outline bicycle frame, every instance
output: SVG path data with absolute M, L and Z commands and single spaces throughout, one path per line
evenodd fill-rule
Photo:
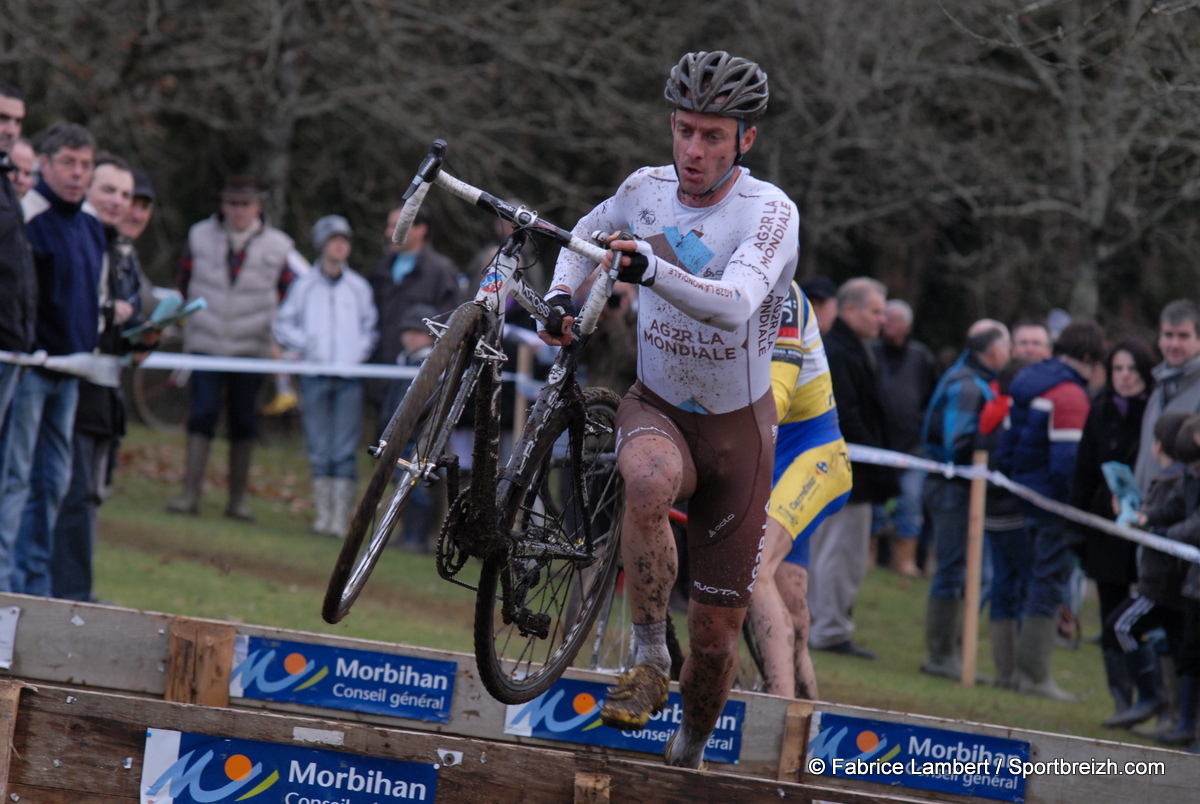
M 404 205 L 392 235 L 393 242 L 403 243 L 429 189 L 435 185 L 514 224 L 514 231 L 485 270 L 472 302 L 486 309 L 487 328 L 476 347 L 476 360 L 467 367 L 459 393 L 451 408 L 451 420 L 458 421 L 468 400 L 475 394 L 486 364 L 493 375 L 478 400 L 476 457 L 473 461 L 472 486 L 483 495 L 485 486 L 497 490 L 492 503 L 501 508 L 519 491 L 514 482 L 528 462 L 532 439 L 525 437 L 535 432 L 545 417 L 563 403 L 564 394 L 579 393 L 575 377 L 581 348 L 596 327 L 615 280 L 615 271 L 603 269 L 591 288 L 572 330 L 576 337 L 570 345 L 562 347 L 529 416 L 519 443 L 525 444 L 525 455 L 515 451 L 502 471 L 496 471 L 494 459 L 499 434 L 481 429 L 482 424 L 498 420 L 499 368 L 504 356 L 495 346 L 504 323 L 504 300 L 511 296 L 545 327 L 553 314 L 547 302 L 523 278 L 520 268 L 520 251 L 530 235 L 541 235 L 599 264 L 605 258 L 606 250 L 540 218 L 536 212 L 523 206 L 516 207 L 448 174 L 443 168 L 447 144 L 441 139 L 435 141 L 404 196 Z M 432 459 L 418 465 L 401 458 L 397 466 L 408 484 L 432 480 L 440 464 Z M 440 456 L 448 439 L 444 434 L 429 455 Z M 485 522 L 473 520 L 471 529 L 479 534 L 489 532 Z M 447 564 L 448 571 L 442 575 L 451 581 L 459 564 Z M 386 432 L 372 453 L 378 454 L 386 444 L 390 434 Z M 440 336 L 438 323 L 426 320 L 432 334 Z M 481 539 L 473 548 L 485 554 L 489 548 Z M 592 549 L 589 531 L 587 549 Z M 399 515 L 389 510 L 384 516 Z M 524 547 L 537 550 L 536 544 Z
M 392 235 L 393 243 L 403 243 L 428 190 L 435 184 L 459 198 L 493 213 L 513 224 L 516 230 L 546 237 L 597 264 L 603 261 L 607 250 L 539 218 L 537 213 L 523 206 L 516 207 L 450 175 L 442 169 L 446 151 L 446 141 L 439 139 L 434 141 L 430 151 L 403 197 L 405 203 Z M 595 330 L 615 279 L 615 270 L 602 271 L 585 301 L 576 324 L 576 335 L 589 335 Z M 497 278 L 499 283 L 486 292 L 501 300 L 514 291 L 517 300 L 544 326 L 552 313 L 544 300 L 522 280 L 514 289 L 510 283 L 516 267 L 514 260 L 511 271 Z M 475 299 L 485 292 L 483 282 Z M 601 235 L 594 232 L 593 239 Z

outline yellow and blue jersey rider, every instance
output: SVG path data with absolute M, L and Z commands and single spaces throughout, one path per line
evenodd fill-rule
M 852 485 L 852 473 L 846 445 L 841 434 L 828 363 L 813 307 L 794 281 L 784 304 L 779 332 L 772 356 L 771 379 L 779 425 L 774 465 L 773 488 L 767 512 L 793 539 L 793 548 L 784 560 L 808 568 L 809 542 L 812 533 L 825 518 L 841 509 L 846 504 Z

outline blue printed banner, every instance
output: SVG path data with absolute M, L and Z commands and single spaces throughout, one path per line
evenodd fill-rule
M 526 704 L 506 707 L 505 734 L 590 745 L 596 745 L 662 755 L 667 740 L 677 729 L 682 716 L 682 702 L 678 693 L 671 692 L 665 709 L 652 717 L 644 729 L 624 731 L 604 726 L 599 715 L 607 686 L 600 683 L 561 678 L 544 694 Z M 745 703 L 738 701 L 728 701 L 705 751 L 704 760 L 736 765 L 739 758 L 745 714 Z
M 805 770 L 808 774 L 851 778 L 897 786 L 1012 802 L 1023 802 L 1025 793 L 1025 767 L 1030 755 L 1030 744 L 1024 741 L 817 712 L 812 717 Z
M 294 804 L 298 802 L 335 802 L 339 804 L 375 804 L 382 799 L 401 801 L 435 801 L 439 766 L 247 740 L 225 738 L 152 728 L 147 733 L 140 789 L 140 804 L 223 804 L 246 801 L 264 804 Z
M 239 634 L 235 641 L 234 666 L 230 680 L 230 696 L 290 703 L 442 723 L 448 723 L 457 668 L 457 663 L 359 650 L 267 639 Z

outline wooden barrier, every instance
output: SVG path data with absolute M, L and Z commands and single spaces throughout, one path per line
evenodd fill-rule
M 530 769 L 530 750 L 562 775 L 551 798 L 510 799 L 532 801 L 670 801 L 674 798 L 632 793 L 631 779 L 677 784 L 681 771 L 661 767 L 659 758 L 643 753 L 506 734 L 506 708 L 491 698 L 478 681 L 472 656 L 400 645 L 189 618 L 59 600 L 0 594 L 0 607 L 20 608 L 7 678 L 31 685 L 18 700 L 15 683 L 0 689 L 0 739 L 4 739 L 0 782 L 7 776 L 11 790 L 53 788 L 39 773 L 50 773 L 32 757 L 60 758 L 68 742 L 96 738 L 102 745 L 116 738 L 92 733 L 101 720 L 123 735 L 122 752 L 137 759 L 133 746 L 150 726 L 191 729 L 201 733 L 278 741 L 291 732 L 273 724 L 317 719 L 357 735 L 346 748 L 375 756 L 376 735 L 404 734 L 405 756 L 415 756 L 449 740 L 462 740 L 476 752 L 513 760 L 522 785 L 544 772 Z M 1027 779 L 1024 801 L 1041 804 L 1087 800 L 1091 804 L 1112 804 L 1148 797 L 1170 801 L 1187 800 L 1200 783 L 1200 758 L 1174 751 L 828 703 L 793 701 L 766 695 L 735 692 L 733 697 L 747 706 L 738 765 L 715 765 L 725 801 L 756 800 L 757 791 L 776 790 L 773 800 L 809 800 L 817 788 L 828 801 L 930 800 L 976 802 L 981 799 L 808 774 L 805 767 L 810 726 L 815 712 L 1029 742 L 1031 760 L 1163 762 L 1164 773 L 1156 776 L 1095 776 L 1035 774 Z M 448 722 L 431 722 L 228 696 L 234 642 L 237 635 L 451 662 L 457 665 Z M 571 669 L 566 678 L 610 683 L 610 676 Z M 71 687 L 76 701 L 68 707 L 51 687 Z M 79 801 L 71 797 L 46 798 L 44 791 L 30 801 Z M 729 794 L 739 777 L 748 787 Z M 66 741 L 54 747 L 51 733 Z M 475 800 L 506 800 L 489 795 Z
M 16 704 L 10 735 L 5 794 L 9 800 L 37 804 L 127 804 L 139 801 L 147 729 L 164 729 L 286 746 L 311 747 L 312 734 L 323 734 L 337 753 L 431 765 L 450 752 L 460 754 L 455 763 L 438 767 L 436 801 L 440 804 L 517 804 L 521 802 L 625 802 L 635 804 L 682 801 L 706 804 L 831 801 L 858 804 L 914 801 L 888 792 L 841 791 L 817 785 L 805 785 L 720 773 L 706 773 L 667 767 L 660 763 L 419 732 L 285 714 L 174 703 L 149 698 L 48 685 L 26 686 L 18 682 L 0 681 L 0 703 Z

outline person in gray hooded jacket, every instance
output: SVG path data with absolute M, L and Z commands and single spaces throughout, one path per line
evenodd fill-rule
M 275 320 L 273 331 L 286 356 L 333 365 L 352 365 L 367 361 L 377 342 L 377 313 L 370 284 L 346 264 L 351 250 L 351 228 L 346 218 L 331 214 L 318 220 L 312 229 L 313 245 L 318 255 L 314 270 L 293 282 Z M 355 452 L 361 432 L 363 412 L 363 384 L 359 378 L 330 375 L 300 376 L 300 388 L 308 455 L 312 472 L 316 517 L 312 531 L 344 538 L 357 493 Z

